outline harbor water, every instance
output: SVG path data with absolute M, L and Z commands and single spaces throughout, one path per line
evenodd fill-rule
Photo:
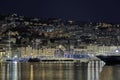
M 26 62 L 21 63 L 15 62 L 3 62 L 5 63 L 1 62 L 0 65 L 0 80 L 120 80 L 120 67 L 119 65 L 111 66 L 104 65 L 104 63 L 100 61 L 92 61 L 88 63 L 40 63 L 36 62 L 32 63 Z

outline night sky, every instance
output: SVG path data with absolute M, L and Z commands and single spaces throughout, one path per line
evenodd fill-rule
M 0 0 L 0 13 L 6 13 L 4 14 L 11 13 L 9 14 L 16 13 L 20 15 L 30 16 L 44 18 L 60 18 L 70 20 L 88 21 L 92 21 L 98 22 L 102 21 L 107 22 L 120 23 L 120 0 L 88 0 Z

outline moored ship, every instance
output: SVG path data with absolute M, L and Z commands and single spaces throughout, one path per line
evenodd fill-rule
M 103 61 L 104 61 L 106 65 L 113 65 L 120 64 L 120 50 L 118 49 L 115 50 L 115 51 L 105 54 L 95 56 L 97 57 Z

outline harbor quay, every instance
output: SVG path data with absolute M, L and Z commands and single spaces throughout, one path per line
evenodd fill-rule
M 22 58 L 20 57 L 24 58 L 29 57 L 33 58 L 44 57 L 42 56 L 54 59 L 57 58 L 63 59 L 64 58 L 68 58 L 68 54 L 70 59 L 71 58 L 73 58 L 69 56 L 74 56 L 71 54 L 82 53 L 80 54 L 84 53 L 87 54 L 96 55 L 108 53 L 120 47 L 118 46 L 102 46 L 92 45 L 93 44 L 89 45 L 84 48 L 74 48 L 74 46 L 70 46 L 70 50 L 66 50 L 64 46 L 61 45 L 56 47 L 57 48 L 44 48 L 36 49 L 30 46 L 24 47 L 18 47 L 15 49 L 11 49 L 11 51 L 8 50 L 10 49 L 2 50 L 1 49 L 0 56 L 1 62 L 2 60 L 4 57 L 4 56 L 8 57 L 17 58 Z M 56 53 L 60 53 L 61 54 L 56 54 Z M 61 55 L 63 54 L 64 56 Z

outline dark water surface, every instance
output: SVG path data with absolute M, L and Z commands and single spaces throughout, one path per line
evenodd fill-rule
M 0 80 L 120 80 L 120 67 L 119 65 L 115 66 L 103 66 L 103 64 L 102 62 L 94 61 L 96 62 L 82 63 L 78 64 L 70 63 L 18 63 L 14 62 L 4 63 L 0 63 Z

